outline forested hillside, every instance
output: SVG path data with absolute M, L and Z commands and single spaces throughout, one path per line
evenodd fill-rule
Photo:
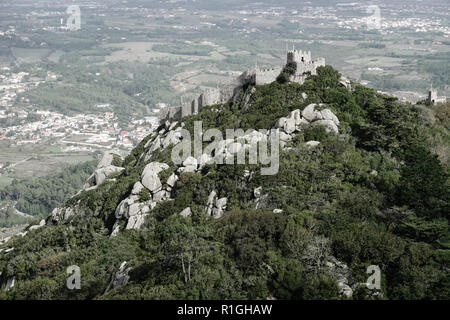
M 3 201 L 12 201 L 15 205 L 16 209 L 27 214 L 37 217 L 46 217 L 58 205 L 63 203 L 78 192 L 85 182 L 87 178 L 91 175 L 96 164 L 95 160 L 84 163 L 70 166 L 62 170 L 61 172 L 38 178 L 23 180 L 13 180 L 12 184 L 4 188 L 0 189 L 0 199 Z M 16 222 L 23 222 L 24 219 L 14 219 L 14 209 L 10 208 L 5 213 L 4 217 L 0 216 L 0 225 L 7 225 L 5 220 L 10 220 L 11 223 Z
M 177 169 L 170 156 L 173 145 L 150 153 L 148 142 L 156 137 L 147 137 L 122 162 L 123 170 L 115 173 L 103 183 L 68 200 L 66 204 L 75 213 L 63 221 L 48 217 L 46 225 L 8 243 L 14 250 L 0 255 L 1 286 L 14 277 L 16 285 L 0 295 L 4 299 L 343 299 L 450 299 L 450 236 L 449 229 L 448 104 L 432 107 L 407 104 L 357 84 L 350 90 L 339 85 L 340 74 L 328 65 L 317 69 L 319 75 L 310 77 L 303 85 L 287 82 L 283 79 L 267 85 L 243 88 L 235 102 L 205 108 L 198 114 L 183 119 L 184 127 L 193 133 L 194 121 L 202 120 L 203 130 L 214 128 L 270 129 L 282 117 L 297 109 L 303 110 L 312 103 L 323 103 L 339 117 L 339 134 L 329 133 L 321 126 L 304 127 L 280 152 L 279 171 L 276 175 L 260 175 L 260 165 L 206 165 L 199 171 L 181 173 L 171 192 L 172 201 L 160 201 L 150 212 L 140 230 L 124 230 L 111 237 L 122 201 L 132 193 L 141 202 L 147 201 L 151 194 L 145 187 L 136 195 L 134 188 L 148 163 L 159 162 L 168 166 L 158 175 L 163 183 Z M 212 189 L 227 200 L 226 212 L 218 220 L 205 213 Z M 380 266 L 382 278 L 380 292 L 375 293 L 363 285 L 368 276 L 365 270 L 371 265 Z M 81 290 L 66 289 L 66 267 L 77 264 L 81 270 Z M 124 260 L 129 268 L 130 281 L 110 286 Z M 352 295 L 344 295 L 340 289 L 343 277 L 352 291 Z M 190 215 L 179 215 L 188 207 L 192 210 Z M 312 146 L 305 143 L 312 140 L 320 143 Z

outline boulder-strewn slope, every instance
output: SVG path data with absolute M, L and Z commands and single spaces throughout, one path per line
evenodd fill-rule
M 173 123 L 167 122 L 146 138 L 124 159 L 112 154 L 106 154 L 80 193 L 54 212 L 37 228 L 0 246 L 0 281 L 3 298 L 41 298 L 220 299 L 246 298 L 251 299 L 349 299 L 419 299 L 448 298 L 449 237 L 448 226 L 448 168 L 430 150 L 438 146 L 432 136 L 439 134 L 448 142 L 448 128 L 441 123 L 431 123 L 423 120 L 428 108 L 404 104 L 359 85 L 354 85 L 352 91 L 340 84 L 340 75 L 330 67 L 322 67 L 302 85 L 276 82 L 268 85 L 244 88 L 233 102 L 204 108 L 201 113 Z M 171 161 L 172 148 L 183 139 L 183 130 L 194 133 L 194 121 L 202 121 L 203 130 L 240 128 L 247 132 L 244 137 L 223 140 L 216 155 L 204 153 L 186 158 L 179 165 Z M 281 149 L 278 174 L 261 176 L 261 164 L 213 164 L 210 159 L 221 154 L 226 160 L 269 136 L 257 130 L 279 128 Z M 364 283 L 367 279 L 366 268 L 371 265 L 380 266 L 383 286 L 379 292 L 370 291 Z M 72 291 L 65 288 L 66 267 L 77 264 L 81 269 L 81 289 Z

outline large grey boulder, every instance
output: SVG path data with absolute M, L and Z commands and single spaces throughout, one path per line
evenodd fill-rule
M 164 163 L 156 162 L 152 162 L 148 164 L 147 164 L 142 173 L 141 177 L 143 177 L 147 174 L 151 173 L 152 174 L 159 174 L 160 172 L 169 168 L 169 165 L 168 165 Z
M 331 256 L 325 264 L 327 266 L 330 273 L 337 280 L 339 289 L 340 289 L 340 294 L 345 296 L 349 298 L 353 296 L 353 291 L 349 285 L 349 279 L 351 276 L 350 270 L 346 264 L 336 259 L 335 257 Z
M 167 148 L 169 145 L 174 144 L 174 145 L 179 143 L 181 140 L 182 135 L 181 132 L 177 131 L 169 131 L 169 132 L 164 139 L 161 144 L 163 149 Z
M 76 207 L 58 207 L 56 208 L 51 212 L 53 221 L 59 222 L 63 222 L 74 216 L 78 211 L 79 210 L 78 206 L 74 206 Z
M 141 181 L 144 186 L 148 189 L 149 189 L 152 194 L 153 194 L 161 190 L 162 186 L 161 182 L 158 176 L 158 175 L 153 172 L 149 172 L 143 176 Z
M 115 216 L 118 220 L 122 217 L 128 218 L 130 216 L 129 211 L 130 211 L 130 207 L 135 204 L 135 203 L 138 199 L 138 196 L 134 195 L 132 195 L 120 202 L 115 211 Z M 139 205 L 137 202 L 136 204 L 133 208 L 133 215 L 137 214 L 138 213 L 134 211 L 139 211 Z
M 157 203 L 166 200 L 170 197 L 170 193 L 164 190 L 159 190 L 161 191 L 156 192 L 153 197 L 153 201 Z
M 286 133 L 289 134 L 293 133 L 296 129 L 296 123 L 295 119 L 289 118 L 287 119 L 286 120 L 283 128 Z
M 306 146 L 307 145 L 311 147 L 315 147 L 319 145 L 320 143 L 319 141 L 315 141 L 311 140 L 311 141 L 306 142 Z
M 172 188 L 174 187 L 176 182 L 178 181 L 179 177 L 174 173 L 172 173 L 169 177 L 167 181 L 167 185 Z
M 191 209 L 192 208 L 188 207 L 186 208 L 180 212 L 180 215 L 184 216 L 182 217 L 187 217 L 191 215 Z
M 265 204 L 267 197 L 268 199 L 268 195 L 267 193 L 262 195 L 256 199 L 255 209 L 259 209 L 263 207 Z
M 299 130 L 301 126 L 305 125 L 309 125 L 310 124 L 305 118 L 301 118 L 299 121 L 299 123 L 300 124 L 296 125 L 296 129 Z
M 123 167 L 119 167 L 111 165 L 108 166 L 104 167 L 103 167 L 99 169 L 95 170 L 94 174 L 95 176 L 95 181 L 96 185 L 101 185 L 106 179 L 106 178 L 115 173 L 123 171 L 124 169 Z
M 154 139 L 154 140 L 151 145 L 150 149 L 148 150 L 151 152 L 153 152 L 157 150 L 161 147 L 161 139 L 159 135 Z
M 150 158 L 153 153 L 161 147 L 161 139 L 160 135 L 158 135 L 153 139 L 151 139 L 146 143 L 145 148 L 148 148 L 148 151 L 146 155 L 144 160 L 146 161 Z
M 215 205 L 212 209 L 212 214 L 215 219 L 222 217 L 223 213 L 226 208 L 227 202 L 227 198 L 225 197 L 223 198 L 218 199 L 215 201 Z
M 322 116 L 320 112 L 315 109 L 318 105 L 313 103 L 314 104 L 310 104 L 307 106 L 305 108 L 302 112 L 303 119 L 304 118 L 310 122 L 317 120 L 322 120 Z
M 95 175 L 93 172 L 86 181 L 83 187 L 83 189 L 87 189 L 94 185 L 95 185 Z
M 211 215 L 213 207 L 214 207 L 214 201 L 217 195 L 215 191 L 213 190 L 208 197 L 206 209 L 207 214 L 210 215 Z
M 128 214 L 128 210 L 129 206 L 128 202 L 126 200 L 122 200 L 116 208 L 115 213 L 116 220 L 117 219 L 119 219 L 124 216 Z
M 266 138 L 266 136 L 262 133 L 258 131 L 254 130 L 251 131 L 251 132 L 237 139 L 240 140 L 245 141 L 245 140 L 251 145 L 255 144 Z M 283 126 L 284 128 L 284 123 Z
M 275 125 L 275 128 L 284 128 L 286 121 L 289 118 L 283 117 L 282 117 L 278 119 Z
M 158 134 L 155 132 L 153 132 L 150 137 L 150 138 L 146 143 L 144 146 L 145 150 L 146 149 L 153 143 L 155 138 Z
M 226 154 L 226 149 L 227 145 L 228 145 L 234 142 L 234 139 L 224 139 L 226 140 L 222 140 L 218 141 L 216 148 L 216 155 L 214 156 L 218 157 L 221 155 Z
M 288 142 L 288 141 L 292 140 L 292 136 L 283 132 L 279 132 L 279 137 L 280 141 L 284 142 Z
M 169 131 L 173 130 L 178 123 L 178 121 L 174 121 L 169 127 Z
M 42 219 L 38 225 L 34 225 L 29 227 L 29 231 L 35 230 L 40 228 L 44 226 L 45 226 L 46 222 L 45 219 Z
M 139 195 L 143 189 L 144 187 L 140 181 L 137 181 L 134 185 L 131 193 L 134 195 Z
M 208 204 L 213 204 L 213 202 L 217 194 L 213 189 L 208 197 L 207 204 L 210 205 Z
M 161 190 L 162 186 L 161 182 L 158 176 L 158 173 L 170 167 L 166 163 L 153 162 L 146 165 L 141 176 L 142 177 L 141 182 L 143 185 L 153 193 L 155 193 Z
M 196 171 L 197 170 L 197 166 L 191 165 L 189 165 L 185 167 L 179 167 L 177 170 L 177 171 L 179 174 L 184 173 L 188 173 L 188 172 L 192 173 Z
M 290 113 L 290 119 L 293 119 L 295 121 L 295 125 L 299 125 L 299 124 L 301 117 L 301 111 L 298 109 L 294 110 Z
M 333 121 L 336 126 L 339 126 L 340 122 L 337 116 L 329 109 L 325 109 L 321 111 L 322 116 L 323 120 L 329 120 Z
M 124 216 L 127 218 L 134 216 L 139 214 L 141 209 L 139 203 L 134 203 L 130 205 L 129 204 L 128 213 Z
M 136 230 L 140 229 L 143 224 L 145 221 L 145 217 L 146 215 L 141 214 L 139 215 L 132 216 L 127 220 L 126 230 L 132 230 L 130 229 Z
M 113 154 L 110 152 L 108 151 L 104 153 L 101 160 L 100 161 L 97 166 L 97 170 L 98 169 L 109 166 L 111 165 L 114 159 Z

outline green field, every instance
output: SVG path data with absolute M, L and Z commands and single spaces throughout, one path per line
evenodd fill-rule
M 0 176 L 0 187 L 6 186 L 10 184 L 11 184 L 11 182 L 15 179 L 8 177 L 4 176 Z

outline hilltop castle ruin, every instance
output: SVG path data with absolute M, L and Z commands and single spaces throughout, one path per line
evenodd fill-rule
M 447 100 L 447 98 L 445 97 L 439 97 L 438 94 L 438 90 L 433 88 L 431 84 L 431 87 L 429 91 L 428 92 L 427 102 L 431 104 L 441 103 L 445 103 Z
M 255 67 L 244 72 L 238 77 L 229 83 L 221 86 L 220 88 L 210 88 L 206 90 L 196 99 L 189 103 L 184 103 L 180 106 L 172 107 L 165 107 L 160 110 L 160 123 L 167 121 L 179 120 L 184 117 L 198 113 L 203 107 L 218 104 L 224 103 L 234 98 L 239 90 L 246 85 L 262 85 L 274 82 L 282 71 L 283 67 L 277 67 L 262 69 Z M 320 66 L 325 66 L 325 58 L 311 59 L 311 52 L 296 50 L 287 51 L 287 57 L 286 64 L 294 66 L 296 70 L 289 80 L 303 84 L 309 74 L 313 75 L 317 74 L 316 69 Z
M 290 80 L 298 83 L 303 84 L 308 76 L 308 74 L 313 75 L 317 75 L 316 69 L 320 66 L 325 66 L 325 58 L 317 58 L 316 60 L 312 60 L 310 51 L 292 50 L 287 53 L 287 64 L 294 66 L 296 70 L 294 75 L 292 76 Z

